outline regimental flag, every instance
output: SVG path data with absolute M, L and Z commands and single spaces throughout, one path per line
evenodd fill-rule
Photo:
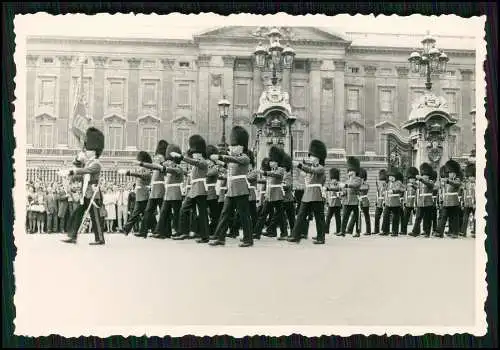
M 75 100 L 72 117 L 72 122 L 70 126 L 70 130 L 82 146 L 83 146 L 85 139 L 86 131 L 91 125 L 92 119 L 89 115 L 87 102 L 85 98 L 85 93 L 83 87 L 83 60 L 82 63 L 82 73 L 80 78 L 80 82 L 77 85 L 75 96 Z

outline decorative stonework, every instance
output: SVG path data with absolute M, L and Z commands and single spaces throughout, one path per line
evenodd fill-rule
M 296 35 L 291 27 L 274 27 L 260 26 L 250 34 L 253 36 L 259 38 L 266 39 L 268 38 L 267 34 L 274 28 L 278 29 L 278 30 L 281 34 L 283 39 L 285 40 L 289 40 L 290 41 L 295 39 Z
M 346 63 L 345 61 L 334 61 L 335 71 L 345 71 Z
M 234 56 L 222 56 L 222 57 L 224 63 L 224 67 L 229 68 L 234 68 L 234 65 L 236 57 Z
M 73 57 L 71 56 L 59 56 L 57 57 L 59 61 L 63 67 L 69 67 L 71 64 L 73 60 Z
M 197 60 L 198 66 L 203 67 L 207 67 L 210 65 L 211 59 L 211 55 L 200 55 Z
M 323 90 L 330 91 L 333 89 L 333 79 L 331 78 L 323 78 L 322 80 L 322 84 Z
M 408 68 L 404 66 L 398 66 L 400 67 L 396 67 L 397 72 L 398 76 L 402 78 L 406 78 L 408 76 L 409 72 L 409 68 Z
M 37 55 L 27 55 L 26 58 L 26 62 L 28 66 L 36 66 L 37 60 L 38 62 L 39 56 Z
M 365 74 L 368 76 L 374 76 L 377 69 L 377 67 L 376 66 L 368 65 L 363 67 L 364 69 Z
M 291 115 L 291 108 L 289 100 L 289 93 L 281 91 L 281 89 L 279 85 L 276 86 L 270 86 L 267 90 L 263 92 L 259 100 L 259 107 L 257 113 L 262 114 L 269 109 L 274 108 L 278 108 L 287 111 L 288 115 Z
M 129 63 L 130 68 L 135 68 L 133 69 L 139 68 L 141 61 L 141 59 L 137 58 L 129 58 L 128 60 L 127 58 L 128 65 Z
M 217 87 L 221 86 L 222 80 L 222 74 L 211 74 L 211 84 L 213 87 Z
M 96 67 L 101 68 L 103 68 L 107 60 L 107 57 L 99 56 L 94 56 L 92 58 Z
M 160 60 L 162 64 L 164 69 L 167 69 L 172 70 L 175 65 L 176 60 L 172 58 L 165 58 Z
M 322 62 L 321 60 L 317 59 L 310 59 L 309 62 L 311 71 L 315 70 L 319 70 L 321 68 Z

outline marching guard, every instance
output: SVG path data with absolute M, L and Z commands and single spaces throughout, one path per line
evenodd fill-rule
M 376 204 L 375 213 L 374 226 L 375 224 L 374 230 L 374 234 L 380 234 L 380 223 L 384 209 L 385 193 L 387 185 L 387 173 L 386 169 L 379 169 L 378 179 L 376 181 Z
M 464 202 L 464 209 L 463 220 L 461 230 L 461 236 L 466 237 L 467 235 L 467 229 L 469 225 L 469 217 L 472 213 L 472 221 L 473 225 L 471 233 L 471 237 L 475 237 L 475 205 L 476 207 L 475 198 L 475 180 L 476 174 L 475 164 L 468 164 L 465 169 L 465 176 L 464 189 L 463 193 L 464 197 L 463 204 Z
M 388 183 L 386 191 L 385 203 L 385 207 L 383 215 L 382 232 L 383 236 L 389 235 L 392 227 L 391 236 L 398 236 L 399 232 L 399 226 L 401 215 L 401 202 L 400 198 L 404 191 L 404 187 L 402 183 L 402 175 L 398 169 L 393 167 L 388 172 Z
M 295 217 L 296 213 L 295 208 L 295 199 L 293 193 L 293 174 L 292 176 L 293 168 L 292 159 L 290 155 L 284 153 L 283 165 L 285 169 L 285 174 L 283 180 L 283 188 L 284 192 L 283 205 L 286 218 L 288 222 L 290 233 L 293 228 L 295 224 Z
M 215 230 L 219 221 L 220 213 L 218 201 L 218 197 L 216 191 L 216 187 L 218 179 L 219 173 L 218 167 L 216 163 L 210 159 L 211 155 L 220 153 L 216 146 L 212 145 L 207 145 L 207 156 L 208 168 L 206 181 L 207 193 L 207 206 L 209 214 L 209 236 L 215 235 Z
M 248 148 L 249 134 L 242 126 L 234 126 L 231 131 L 230 140 L 229 155 L 212 155 L 212 160 L 216 161 L 219 160 L 227 164 L 227 191 L 224 204 L 215 235 L 217 239 L 209 243 L 212 246 L 221 246 L 225 244 L 226 233 L 231 223 L 235 210 L 239 213 L 243 230 L 243 240 L 239 247 L 249 247 L 253 245 L 252 228 L 249 206 L 249 196 L 250 192 L 247 180 L 247 176 L 249 172 L 250 160 L 247 154 Z
M 410 217 L 415 209 L 417 187 L 416 178 L 419 174 L 417 167 L 409 167 L 406 172 L 406 177 L 407 181 L 406 188 L 404 194 L 404 205 L 401 226 L 401 234 L 406 235 L 407 233 L 407 229 Z
M 371 235 L 371 227 L 370 216 L 369 212 L 370 202 L 368 197 L 368 193 L 370 188 L 367 179 L 367 173 L 366 169 L 362 168 L 361 167 L 360 172 L 361 184 L 359 190 L 359 199 L 360 213 L 358 217 L 358 222 L 359 228 L 359 232 L 361 228 L 361 213 L 363 214 L 365 222 L 366 230 L 365 235 Z
M 305 189 L 302 197 L 296 222 L 291 235 L 288 239 L 289 242 L 299 243 L 304 234 L 307 234 L 309 223 L 307 219 L 311 211 L 314 215 L 316 226 L 317 236 L 313 238 L 315 244 L 324 244 L 325 240 L 324 205 L 322 193 L 322 188 L 326 180 L 325 173 L 325 161 L 327 154 L 326 145 L 321 141 L 316 139 L 311 141 L 309 148 L 309 157 L 308 162 L 300 163 L 294 160 L 293 165 L 306 174 L 305 179 Z
M 415 220 L 412 232 L 409 234 L 414 237 L 421 235 L 421 225 L 423 225 L 423 237 L 430 237 L 434 207 L 434 202 L 433 195 L 435 188 L 435 183 L 432 179 L 433 175 L 433 171 L 432 166 L 428 163 L 424 162 L 420 166 L 419 170 L 420 174 L 415 176 L 417 183 L 416 194 L 416 204 L 417 208 Z
M 341 185 L 343 189 L 343 211 L 341 229 L 339 236 L 345 236 L 346 233 L 352 234 L 354 227 L 359 215 L 359 200 L 358 195 L 361 184 L 360 171 L 361 169 L 359 159 L 355 157 L 347 157 L 347 172 L 348 178 L 347 182 Z M 359 233 L 355 233 L 355 237 L 359 237 Z
M 330 179 L 326 186 L 327 196 L 328 210 L 326 218 L 325 233 L 329 234 L 330 230 L 330 226 L 332 217 L 335 216 L 335 221 L 336 229 L 335 234 L 341 234 L 341 210 L 342 206 L 341 199 L 341 190 L 339 181 L 340 179 L 340 171 L 336 168 L 330 168 L 329 173 Z
M 443 196 L 442 205 L 442 214 L 439 220 L 437 232 L 435 232 L 435 236 L 439 237 L 443 237 L 445 225 L 448 220 L 449 224 L 449 236 L 453 238 L 457 238 L 460 231 L 459 210 L 460 210 L 459 191 L 461 184 L 462 175 L 460 166 L 455 160 L 450 160 L 445 163 L 447 177 L 443 178 L 441 192 Z
M 85 232 L 89 227 L 90 223 L 95 237 L 95 242 L 89 243 L 92 245 L 104 245 L 105 241 L 100 210 L 103 204 L 103 197 L 99 187 L 99 183 L 102 166 L 99 160 L 104 148 L 104 136 L 102 132 L 94 127 L 89 127 L 86 132 L 86 139 L 84 143 L 84 147 L 85 159 L 82 157 L 75 162 L 76 167 L 70 170 L 63 170 L 58 173 L 62 176 L 70 176 L 74 178 L 83 177 L 82 196 L 79 202 L 79 206 L 73 211 L 71 221 L 71 227 L 69 233 L 69 238 L 63 241 L 66 243 L 77 243 L 78 234 Z

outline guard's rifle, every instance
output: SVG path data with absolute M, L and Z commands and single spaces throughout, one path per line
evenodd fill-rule
M 85 232 L 89 229 L 90 223 L 91 223 L 90 210 L 93 205 L 99 208 L 95 202 L 95 197 L 98 191 L 99 191 L 99 188 L 96 184 L 93 188 L 93 193 L 88 206 L 85 211 L 82 218 L 82 221 L 77 232 L 77 236 Z M 96 218 L 97 221 L 100 218 Z

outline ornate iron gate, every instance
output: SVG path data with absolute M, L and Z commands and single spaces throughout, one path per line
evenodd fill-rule
M 389 168 L 390 166 L 399 168 L 402 173 L 405 174 L 407 168 L 413 166 L 413 149 L 411 144 L 403 141 L 395 134 L 387 134 L 387 163 Z

